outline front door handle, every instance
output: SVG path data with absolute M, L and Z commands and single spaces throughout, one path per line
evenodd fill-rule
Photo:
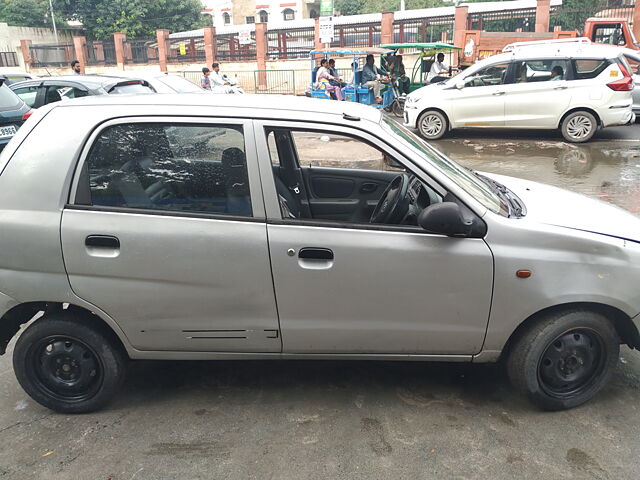
M 327 260 L 334 260 L 334 254 L 332 250 L 327 248 L 307 247 L 300 249 L 298 256 L 301 259 Z
M 85 245 L 88 247 L 98 248 L 119 249 L 120 247 L 120 242 L 118 238 L 114 236 L 110 235 L 88 235 L 85 240 Z
M 564 85 L 562 86 L 560 86 L 554 87 L 554 90 L 563 90 L 568 88 L 568 86 Z
M 497 91 L 499 92 L 495 92 L 491 95 L 497 96 L 500 96 L 505 94 L 507 92 L 503 91 Z

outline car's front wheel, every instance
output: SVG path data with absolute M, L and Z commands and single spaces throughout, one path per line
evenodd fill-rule
M 620 340 L 616 330 L 610 321 L 602 314 L 587 310 L 577 309 L 547 315 L 521 333 L 510 349 L 507 361 L 507 371 L 513 385 L 534 403 L 545 410 L 561 410 L 575 407 L 589 400 L 600 391 L 609 379 L 618 360 Z
M 126 354 L 105 329 L 69 314 L 64 313 L 47 315 L 38 320 L 28 327 L 17 340 L 13 355 L 14 371 L 21 386 L 35 401 L 52 410 L 63 413 L 83 413 L 96 410 L 107 404 L 117 392 L 123 382 L 126 365 Z
M 595 133 L 598 127 L 598 123 L 594 115 L 586 111 L 575 111 L 565 117 L 561 126 L 561 131 L 565 140 L 572 143 L 583 143 L 589 141 Z
M 421 114 L 418 120 L 418 130 L 423 137 L 428 140 L 436 140 L 441 138 L 446 134 L 448 127 L 448 122 L 446 116 L 437 110 L 428 110 Z

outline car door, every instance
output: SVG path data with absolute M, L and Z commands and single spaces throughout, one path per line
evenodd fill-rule
M 407 165 L 407 160 L 396 150 L 367 133 L 343 127 L 298 123 L 256 121 L 256 137 L 268 219 L 268 236 L 273 275 L 285 353 L 346 354 L 418 354 L 451 355 L 477 353 L 481 348 L 487 323 L 491 298 L 493 267 L 491 252 L 482 239 L 460 239 L 428 234 L 417 226 L 383 225 L 348 220 L 316 218 L 312 214 L 305 216 L 304 209 L 292 209 L 287 206 L 297 199 L 280 185 L 290 188 L 286 177 L 278 179 L 278 170 L 272 167 L 273 145 L 269 149 L 268 134 L 275 129 L 286 129 L 303 134 L 293 138 L 328 135 L 325 165 L 343 169 L 342 179 L 347 179 L 351 171 L 357 180 L 365 169 L 358 169 L 358 153 L 368 148 L 378 149 L 380 157 L 392 159 L 391 165 Z M 297 143 L 295 150 L 300 157 L 311 154 L 302 150 L 314 146 Z M 441 187 L 433 188 L 427 197 L 444 197 Z M 371 164 L 367 169 L 374 173 L 382 171 Z
M 504 126 L 505 106 L 504 96 L 506 92 L 505 83 L 507 78 L 509 63 L 503 62 L 487 66 L 464 78 L 462 88 L 451 87 L 448 94 L 453 114 L 451 120 L 453 128 L 478 127 L 500 127 Z
M 559 58 L 519 60 L 513 63 L 513 82 L 505 86 L 505 126 L 509 128 L 557 128 L 564 113 L 571 103 L 572 91 L 575 83 L 571 77 L 571 70 L 568 59 Z
M 114 120 L 102 125 L 89 141 L 81 157 L 69 205 L 64 209 L 61 227 L 64 258 L 70 284 L 75 294 L 106 312 L 119 324 L 134 347 L 140 350 L 230 352 L 281 352 L 281 344 L 270 268 L 264 210 L 256 162 L 254 138 L 250 122 L 230 119 L 212 121 L 151 117 Z M 212 133 L 206 143 L 199 140 L 208 129 Z

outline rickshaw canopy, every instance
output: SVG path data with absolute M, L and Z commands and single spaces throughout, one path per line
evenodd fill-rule
M 427 42 L 423 43 L 417 42 L 418 43 L 397 43 L 387 44 L 381 45 L 381 48 L 389 49 L 393 50 L 412 49 L 417 49 L 422 51 L 425 55 L 429 55 L 443 50 L 460 50 L 461 48 L 447 43 L 439 42 Z
M 310 55 L 325 55 L 329 54 L 336 55 L 349 55 L 354 56 L 367 55 L 371 54 L 376 55 L 391 53 L 393 53 L 393 50 L 376 47 L 356 47 L 352 48 L 346 47 L 331 47 L 327 48 L 315 49 L 310 51 Z

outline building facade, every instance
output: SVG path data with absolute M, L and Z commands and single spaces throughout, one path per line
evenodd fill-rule
M 203 13 L 212 15 L 212 24 L 217 27 L 265 22 L 273 22 L 278 23 L 309 18 L 316 18 L 320 13 L 320 0 L 203 0 Z

